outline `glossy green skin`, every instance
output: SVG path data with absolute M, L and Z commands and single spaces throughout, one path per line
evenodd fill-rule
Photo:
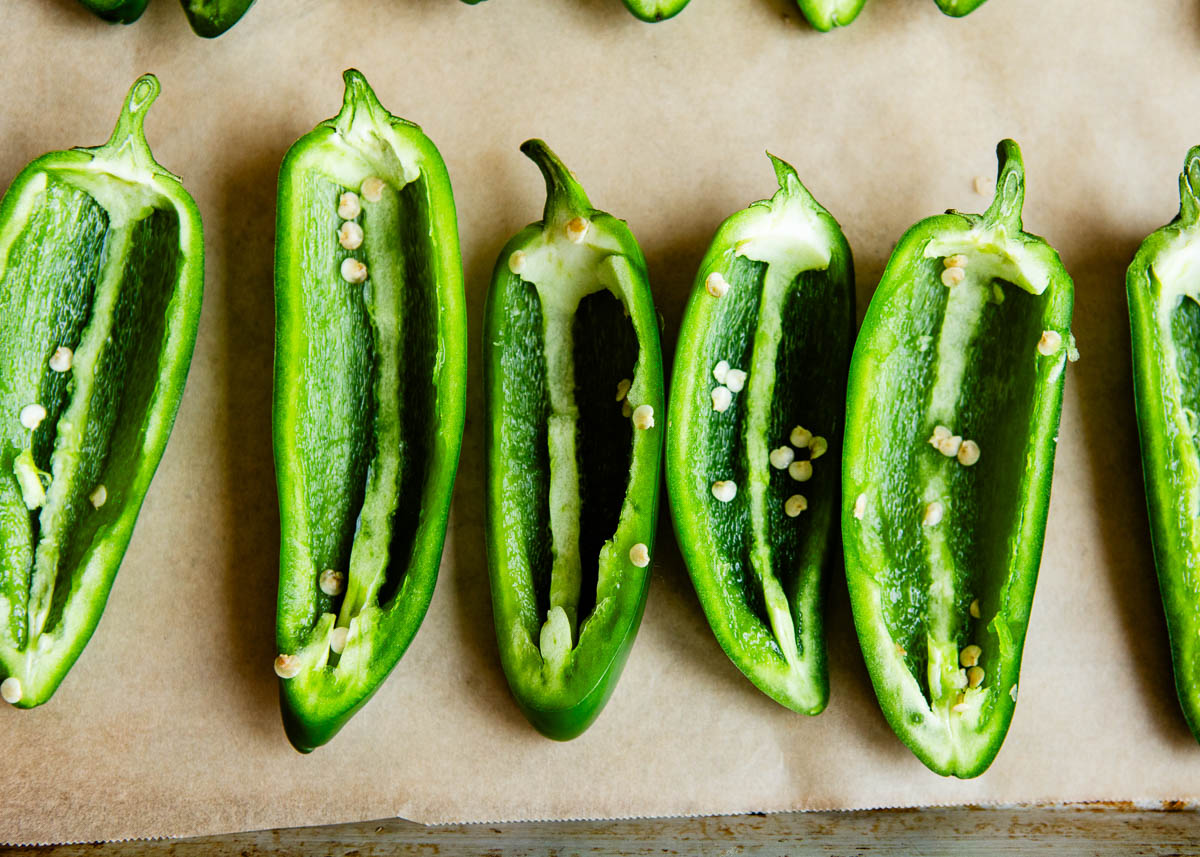
M 790 166 L 772 157 L 780 187 L 778 194 L 731 216 L 719 228 L 701 264 L 679 334 L 671 388 L 667 446 L 667 483 L 676 535 L 702 607 L 724 652 L 763 692 L 790 709 L 814 715 L 825 709 L 829 692 L 823 626 L 823 602 L 829 574 L 839 565 L 840 440 L 847 373 L 855 324 L 853 263 L 850 249 L 835 219 L 807 192 Z M 828 441 L 828 452 L 812 461 L 813 477 L 802 483 L 769 464 L 765 452 L 785 445 L 795 424 Z M 759 339 L 771 343 L 770 329 L 777 324 L 783 337 L 776 352 L 767 347 L 763 360 L 775 372 L 765 419 L 773 430 L 759 438 L 757 464 L 750 461 L 751 397 L 762 395 L 754 379 Z M 724 413 L 713 410 L 714 366 L 721 359 L 750 371 L 747 384 Z M 793 219 L 775 223 L 762 237 L 779 245 L 752 263 L 739 253 L 739 246 L 759 223 L 786 211 Z M 765 486 L 762 522 L 770 555 L 765 572 L 754 547 L 752 472 L 760 475 Z M 813 232 L 826 258 L 787 268 L 798 241 L 797 218 Z M 715 480 L 735 478 L 739 492 L 730 503 L 717 502 L 710 489 Z M 783 267 L 787 286 L 775 305 L 768 296 L 767 271 Z M 786 498 L 798 492 L 808 500 L 808 508 L 793 520 L 781 512 Z M 731 285 L 722 298 L 708 294 L 705 280 L 716 271 Z M 781 602 L 778 617 L 764 606 L 775 589 Z M 809 456 L 799 449 L 798 461 Z
M 303 753 L 327 742 L 370 697 L 402 657 L 426 613 L 437 578 L 464 423 L 466 378 L 464 293 L 455 208 L 448 174 L 438 151 L 417 126 L 388 114 L 358 71 L 349 70 L 343 110 L 294 144 L 280 169 L 276 258 L 276 344 L 273 434 L 281 518 L 281 564 L 277 622 L 278 651 L 300 658 L 300 674 L 281 681 L 281 701 L 287 737 Z M 338 244 L 338 193 L 372 175 L 386 179 L 381 202 L 362 201 L 363 246 L 353 253 Z M 361 287 L 348 284 L 339 275 L 341 260 L 353 255 L 368 264 L 371 275 Z M 347 573 L 346 591 L 334 598 L 321 591 L 317 580 L 327 567 Z M 351 630 L 340 657 L 328 649 L 334 622 Z
M 194 33 L 206 38 L 218 37 L 231 28 L 242 18 L 253 4 L 255 0 L 180 0 Z
M 144 12 L 148 4 L 148 0 L 80 0 L 81 4 L 98 16 L 110 22 L 128 24 L 137 20 Z
M 1200 307 L 1194 282 L 1186 293 L 1174 290 L 1189 283 L 1176 283 L 1166 263 L 1171 256 L 1200 246 L 1200 146 L 1189 151 L 1180 178 L 1180 213 L 1171 223 L 1151 234 L 1143 243 L 1128 270 L 1126 282 L 1131 322 L 1135 399 L 1154 554 L 1170 638 L 1178 698 L 1191 731 L 1200 741 L 1200 575 L 1200 532 L 1196 520 L 1196 500 L 1200 490 L 1200 468 L 1189 411 L 1194 415 L 1200 390 Z M 1164 283 L 1155 267 L 1163 267 Z
M 650 567 L 639 568 L 630 561 L 630 549 L 639 542 L 653 552 L 658 506 L 665 399 L 658 323 L 642 254 L 626 223 L 594 209 L 575 180 L 543 143 L 534 139 L 521 147 L 544 171 L 548 193 L 544 220 L 530 225 L 506 245 L 497 262 L 485 310 L 483 347 L 487 435 L 487 491 L 485 531 L 496 632 L 502 665 L 515 700 L 530 722 L 546 736 L 559 740 L 575 738 L 593 722 L 613 692 L 639 627 L 649 587 Z M 595 584 L 595 607 L 572 625 L 560 661 L 544 660 L 541 641 L 560 588 L 547 568 L 553 554 L 549 496 L 554 467 L 563 468 L 551 438 L 549 400 L 547 339 L 559 333 L 543 334 L 545 294 L 559 295 L 577 289 L 581 280 L 561 271 L 537 286 L 512 273 L 509 262 L 517 251 L 533 256 L 537 247 L 556 246 L 567 222 L 579 216 L 591 222 L 581 249 L 603 244 L 598 265 L 584 267 L 585 274 L 601 268 L 621 272 L 618 285 L 630 318 L 616 312 L 626 348 L 607 348 L 600 332 L 579 329 L 581 312 L 568 308 L 574 346 L 596 334 L 594 359 L 573 362 L 578 447 L 580 477 L 572 487 L 582 495 L 581 526 L 591 547 L 602 537 L 605 546 L 586 558 L 581 547 L 573 553 L 580 562 L 596 561 L 594 581 L 582 576 L 576 596 L 587 601 L 589 585 Z M 612 392 L 627 367 L 615 366 L 617 352 L 635 357 L 629 400 L 653 407 L 655 425 L 647 429 L 633 428 Z M 587 452 L 611 440 L 618 450 L 628 437 L 627 457 Z M 618 293 L 602 286 L 582 299 L 609 298 Z M 608 507 L 589 506 L 601 492 L 608 496 Z M 614 531 L 610 525 L 617 505 L 620 511 Z
M 653 23 L 666 20 L 678 14 L 688 4 L 689 0 L 623 0 L 629 11 L 642 21 Z
M 1064 367 L 1071 349 L 1072 284 L 1055 252 L 1043 240 L 1021 231 L 1023 169 L 1016 144 L 1005 140 L 1000 147 L 1001 166 L 996 199 L 984 216 L 952 213 L 923 220 L 908 231 L 895 249 L 861 327 L 850 370 L 843 480 L 843 534 L 848 585 L 857 632 L 881 708 L 895 732 L 926 765 L 939 774 L 973 778 L 985 770 L 998 752 L 1013 715 L 1021 655 L 1040 561 L 1061 406 Z M 967 282 L 948 289 L 941 284 L 942 254 L 931 250 L 978 235 L 1001 235 L 1022 258 L 1022 271 L 1045 288 L 1038 297 L 1007 282 L 1003 302 L 983 301 L 966 344 L 953 338 L 941 352 L 949 302 L 970 299 Z M 975 466 L 964 467 L 926 442 L 937 420 L 931 419 L 943 371 L 951 376 L 954 416 L 950 430 L 977 441 L 982 454 Z M 942 678 L 958 674 L 960 652 L 970 642 L 981 647 L 985 681 L 967 696 Z M 927 526 L 922 515 L 932 496 L 945 502 L 942 522 Z M 1059 333 L 1062 345 L 1046 356 L 1037 349 L 1044 330 Z M 961 355 L 956 383 L 946 355 Z M 977 598 L 981 618 L 970 617 L 969 605 Z M 987 264 L 981 251 L 966 268 Z M 934 586 L 934 573 L 951 578 Z M 967 712 L 953 712 L 955 704 L 967 704 Z
M 18 707 L 30 708 L 48 700 L 84 648 L 99 621 L 148 487 L 164 450 L 181 399 L 195 340 L 203 289 L 203 240 L 199 211 L 178 180 L 154 161 L 142 129 L 145 114 L 159 93 L 158 80 L 148 74 L 133 84 L 112 138 L 102 147 L 49 153 L 32 162 L 15 179 L 0 203 L 0 292 L 5 321 L 0 323 L 0 408 L 12 418 L 0 434 L 0 592 L 4 606 L 0 636 L 0 676 L 17 678 L 23 688 Z M 13 468 L 18 448 L 31 443 L 37 468 L 52 476 L 41 509 L 29 512 Z M 16 423 L 15 411 L 31 399 L 34 388 L 49 414 L 33 433 Z M 46 363 L 59 344 L 75 350 L 70 374 L 54 372 Z M 98 508 L 87 500 L 97 485 L 106 486 L 107 500 Z M 31 539 L 36 541 L 36 562 L 27 549 Z
M 961 17 L 969 14 L 982 5 L 987 0 L 936 0 L 937 4 L 941 11 L 947 15 L 955 17 Z
M 817 30 L 827 32 L 839 26 L 845 26 L 853 22 L 860 12 L 865 4 L 866 0 L 797 0 L 799 7 L 807 20 Z

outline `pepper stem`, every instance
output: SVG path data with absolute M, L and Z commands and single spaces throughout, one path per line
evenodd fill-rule
M 379 100 L 363 74 L 355 68 L 345 70 L 343 77 L 345 84 L 344 102 L 341 111 L 330 122 L 338 132 L 344 135 L 349 133 L 354 125 L 363 120 L 374 123 L 383 118 L 385 124 L 391 117 Z
M 564 223 L 578 216 L 589 216 L 594 210 L 585 192 L 573 175 L 541 139 L 530 139 L 520 146 L 521 152 L 534 161 L 542 173 L 546 184 L 547 196 L 543 217 L 544 225 Z
M 1022 231 L 1022 211 L 1024 199 L 1024 166 L 1019 145 L 1011 139 L 1004 139 L 997 146 L 998 170 L 996 191 L 994 199 L 984 215 L 984 219 L 992 223 L 1000 223 L 1016 233 Z
M 81 149 L 92 153 L 98 160 L 127 162 L 138 168 L 150 170 L 160 170 L 152 155 L 144 134 L 144 120 L 149 109 L 159 95 L 160 85 L 154 74 L 144 74 L 134 83 L 127 94 L 120 116 L 108 141 L 103 146 Z
M 1194 225 L 1200 217 L 1200 166 L 1200 145 L 1190 149 L 1185 159 L 1184 166 L 1179 178 L 1180 196 L 1180 208 L 1179 219 L 1186 226 Z
M 795 169 L 789 164 L 768 151 L 767 154 L 773 165 L 780 191 L 786 196 L 794 198 L 800 198 L 815 205 L 815 200 L 799 178 Z

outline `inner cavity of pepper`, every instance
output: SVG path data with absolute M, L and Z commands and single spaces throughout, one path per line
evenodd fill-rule
M 316 617 L 331 613 L 329 664 L 336 665 L 350 623 L 366 608 L 385 609 L 402 584 L 414 547 L 435 430 L 433 391 L 423 380 L 433 376 L 436 362 L 437 292 L 429 266 L 430 210 L 423 176 L 398 188 L 376 175 L 365 175 L 359 185 L 348 188 L 311 171 L 299 179 L 312 227 L 303 234 L 300 294 L 308 355 L 303 368 L 296 441 L 305 469 L 303 484 Z M 337 572 L 344 584 L 330 586 L 328 572 Z
M 902 346 L 893 351 L 880 371 L 913 386 L 893 389 L 887 407 L 891 423 L 879 428 L 885 485 L 871 486 L 879 521 L 875 531 L 899 564 L 883 572 L 890 577 L 885 586 L 899 595 L 882 606 L 899 653 L 933 709 L 960 716 L 974 709 L 987 688 L 988 654 L 998 652 L 998 641 L 989 624 L 999 603 L 1013 546 L 1008 542 L 1018 523 L 1029 424 L 1036 395 L 1037 345 L 1042 334 L 1042 301 L 996 274 L 995 259 L 983 266 L 965 249 L 942 257 L 919 260 L 914 278 L 917 283 L 901 335 Z
M 28 220 L 9 248 L 0 288 L 0 342 L 6 363 L 0 386 L 0 523 L 7 541 L 0 555 L 0 645 L 15 651 L 53 648 L 57 626 L 68 619 L 69 597 L 99 530 L 120 515 L 133 468 L 125 464 L 139 455 L 145 415 L 154 392 L 166 331 L 166 311 L 178 274 L 180 223 L 170 202 L 144 187 L 127 193 L 126 208 L 114 214 L 101 203 L 117 180 L 102 174 L 61 174 L 49 171 L 44 184 L 28 202 Z
M 713 303 L 704 348 L 708 394 L 715 406 L 719 389 L 730 389 L 727 407 L 702 407 L 697 448 L 702 451 L 708 512 L 726 576 L 761 622 L 771 630 L 782 657 L 790 660 L 805 655 L 805 619 L 800 605 L 817 603 L 826 528 L 833 514 L 840 463 L 831 441 L 840 430 L 838 405 L 843 395 L 845 336 L 840 320 L 845 317 L 844 302 L 824 271 L 804 271 L 790 281 L 781 281 L 768 264 L 735 255 L 720 278 L 731 286 Z M 730 374 L 740 370 L 746 378 L 735 376 L 734 391 L 729 386 Z

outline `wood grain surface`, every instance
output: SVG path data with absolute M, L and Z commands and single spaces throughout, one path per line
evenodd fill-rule
M 985 808 L 971 807 L 680 818 L 475 825 L 424 826 L 401 820 L 261 831 L 200 838 L 0 849 L 0 854 L 121 857 L 134 854 L 224 857 L 266 854 L 347 857 L 400 854 L 476 854 L 503 857 L 523 855 L 702 855 L 706 857 L 786 855 L 889 855 L 930 856 L 1054 854 L 1058 857 L 1093 855 L 1200 855 L 1200 810 L 1194 807 L 1151 810 L 1108 804 L 1057 807 Z

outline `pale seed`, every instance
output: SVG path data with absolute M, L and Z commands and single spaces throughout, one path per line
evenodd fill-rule
M 797 494 L 789 497 L 785 502 L 784 510 L 787 516 L 793 518 L 798 516 L 808 508 L 808 503 L 806 498 L 802 495 Z
M 964 440 L 957 453 L 957 459 L 963 466 L 970 467 L 977 463 L 981 455 L 981 451 L 977 443 L 971 440 Z
M 711 491 L 714 497 L 719 501 L 725 503 L 730 502 L 736 496 L 737 488 L 736 484 L 731 481 L 718 481 L 713 483 Z
M 967 670 L 968 686 L 972 688 L 980 687 L 985 677 L 985 671 L 982 667 L 974 666 Z
M 321 574 L 319 578 L 319 587 L 324 594 L 332 597 L 339 595 L 345 590 L 346 576 L 344 573 L 333 569 L 326 569 Z
M 926 506 L 924 510 L 922 522 L 924 526 L 935 526 L 942 521 L 944 514 L 944 505 L 939 501 L 933 501 Z
M 791 447 L 783 446 L 771 451 L 769 455 L 769 460 L 772 467 L 781 470 L 786 469 L 794 462 L 795 456 L 794 450 Z
M 377 176 L 372 176 L 367 178 L 362 182 L 361 191 L 363 198 L 369 202 L 378 202 L 382 197 L 385 182 Z
M 744 387 L 747 376 L 746 371 L 731 368 L 727 371 L 725 384 L 731 392 L 736 393 L 741 391 Z
M 724 386 L 718 386 L 713 389 L 711 395 L 714 411 L 720 412 L 724 412 L 730 407 L 732 400 L 732 395 L 729 389 Z
M 634 409 L 632 413 L 633 424 L 637 428 L 643 430 L 647 430 L 654 427 L 655 423 L 654 418 L 654 411 L 652 406 L 648 404 L 643 404 Z
M 789 437 L 790 443 L 797 448 L 804 448 L 808 447 L 813 437 L 811 433 L 802 427 L 797 426 L 792 429 Z
M 714 271 L 708 275 L 705 281 L 705 287 L 708 294 L 716 298 L 720 298 L 726 294 L 730 288 L 729 284 L 720 272 Z
M 822 436 L 813 436 L 809 443 L 810 459 L 814 460 L 824 455 L 828 448 L 828 443 Z
M 366 281 L 368 274 L 367 266 L 357 259 L 351 258 L 347 258 L 341 264 L 340 271 L 342 278 L 347 282 L 353 284 L 360 284 Z
M 1045 330 L 1038 343 L 1037 348 L 1038 352 L 1044 356 L 1050 356 L 1057 352 L 1061 347 L 1062 343 L 1062 336 L 1057 331 L 1051 330 Z
M 345 220 L 352 220 L 358 217 L 361 212 L 361 204 L 358 195 L 350 191 L 342 193 L 339 198 L 337 212 L 339 217 Z
M 300 659 L 297 655 L 279 654 L 274 662 L 274 670 L 277 676 L 283 679 L 289 679 L 294 677 L 300 673 L 302 665 Z
M 344 249 L 352 251 L 357 249 L 363 244 L 364 234 L 362 227 L 357 223 L 353 221 L 344 221 L 339 228 L 338 233 L 338 237 L 339 243 Z
M 581 217 L 576 217 L 567 222 L 565 229 L 566 236 L 569 241 L 576 244 L 581 243 L 586 236 L 590 224 L 587 220 Z
M 348 638 L 349 628 L 344 626 L 334 628 L 330 634 L 329 641 L 329 649 L 336 654 L 340 654 L 344 651 Z
M 805 482 L 811 479 L 813 472 L 811 461 L 803 460 L 798 461 L 793 461 L 788 467 L 789 476 L 794 480 L 800 482 Z
M 47 412 L 44 406 L 38 403 L 34 403 L 25 406 L 20 412 L 19 419 L 23 427 L 30 430 L 35 430 L 46 417 Z
M 635 567 L 644 568 L 648 566 L 650 562 L 650 556 L 648 546 L 643 543 L 637 543 L 631 547 L 629 554 L 630 561 Z
M 14 705 L 20 702 L 23 692 L 20 681 L 16 676 L 9 676 L 0 683 L 0 697 L 4 702 Z
M 49 361 L 49 367 L 54 371 L 60 373 L 64 373 L 70 370 L 73 362 L 73 353 L 71 349 L 65 346 L 59 346 L 53 353 Z

